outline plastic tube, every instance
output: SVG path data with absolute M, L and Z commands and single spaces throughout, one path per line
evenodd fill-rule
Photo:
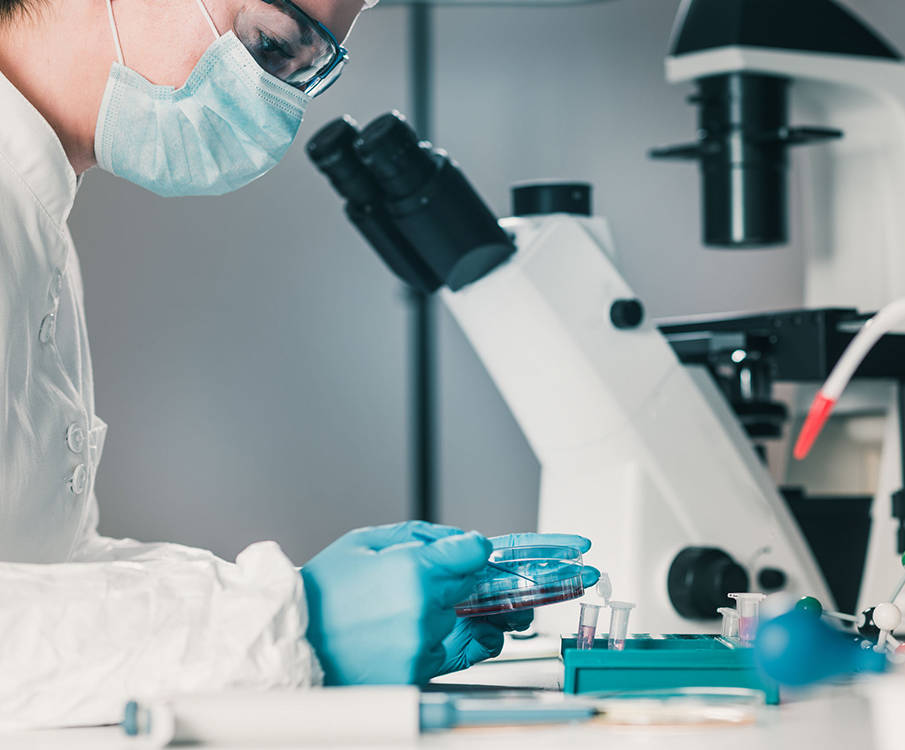
M 879 339 L 900 323 L 905 321 L 905 299 L 899 299 L 887 305 L 866 322 L 848 346 L 815 397 L 794 448 L 794 457 L 799 460 L 806 457 L 823 427 L 836 403 L 850 380 L 863 360 Z
M 753 642 L 757 628 L 759 616 L 759 604 L 765 597 L 764 593 L 731 593 L 727 595 L 736 601 L 736 606 L 738 613 L 738 635 L 740 640 L 747 645 Z
M 596 635 L 597 625 L 601 606 L 595 604 L 582 602 L 581 605 L 579 622 L 577 634 L 577 648 L 580 650 L 587 650 L 593 648 Z
M 611 617 L 609 631 L 607 648 L 613 650 L 624 650 L 628 629 L 628 624 L 630 612 L 635 606 L 634 603 L 615 601 L 611 601 L 609 605 L 611 609 Z
M 730 607 L 720 607 L 717 611 L 722 617 L 721 636 L 725 638 L 737 638 L 739 631 L 739 618 L 737 610 Z

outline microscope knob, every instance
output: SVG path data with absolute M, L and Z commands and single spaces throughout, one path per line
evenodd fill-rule
M 784 588 L 787 582 L 787 576 L 784 571 L 777 568 L 764 568 L 758 574 L 758 583 L 761 590 L 768 591 L 776 591 Z
M 628 329 L 638 327 L 642 322 L 644 318 L 644 309 L 640 300 L 636 299 L 616 299 L 612 304 L 610 310 L 610 320 L 617 329 Z
M 728 594 L 732 592 L 746 592 L 749 586 L 749 578 L 744 568 L 737 563 L 725 552 L 717 548 L 699 547 L 686 547 L 676 556 L 670 567 L 667 581 L 668 593 L 673 606 L 680 615 L 689 619 L 714 619 L 718 617 L 717 609 L 728 604 Z

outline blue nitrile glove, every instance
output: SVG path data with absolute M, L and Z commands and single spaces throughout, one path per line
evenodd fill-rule
M 503 633 L 507 631 L 523 631 L 529 627 L 533 619 L 533 610 L 528 609 L 494 616 L 458 618 L 452 631 L 443 642 L 446 658 L 438 673 L 443 674 L 464 669 L 485 659 L 497 656 L 502 650 L 504 639 Z M 510 546 L 559 545 L 576 547 L 584 554 L 590 549 L 591 541 L 581 536 L 564 534 L 516 533 L 490 539 L 495 549 Z M 582 570 L 582 581 L 585 588 L 593 587 L 599 578 L 600 572 L 592 566 L 584 566 Z
M 468 596 L 476 582 L 476 572 L 484 567 L 493 545 L 479 534 L 420 522 L 359 529 L 348 533 L 322 551 L 302 568 L 309 618 L 307 637 L 321 661 L 327 685 L 425 683 L 438 672 L 446 659 L 443 642 L 456 624 L 454 605 Z

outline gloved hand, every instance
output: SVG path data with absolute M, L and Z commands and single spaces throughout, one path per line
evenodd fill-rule
M 505 631 L 526 631 L 533 619 L 533 610 L 528 609 L 494 616 L 458 618 L 452 631 L 443 642 L 446 658 L 437 674 L 442 674 L 467 668 L 483 660 L 497 656 L 502 650 Z M 564 534 L 515 533 L 490 539 L 495 549 L 510 546 L 560 545 L 577 547 L 584 555 L 591 547 L 590 540 L 581 536 Z M 593 566 L 584 566 L 582 570 L 582 581 L 585 589 L 595 585 L 601 573 Z
M 479 534 L 420 522 L 412 522 L 367 528 L 347 533 L 313 558 L 301 571 L 305 585 L 309 619 L 307 637 L 321 661 L 327 685 L 424 683 L 439 673 L 447 658 L 443 643 L 457 622 L 453 606 L 468 596 L 476 583 L 476 573 L 484 567 L 493 545 Z

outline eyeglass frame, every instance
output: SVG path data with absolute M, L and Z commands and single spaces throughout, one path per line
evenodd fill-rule
M 349 59 L 348 50 L 340 44 L 332 32 L 323 24 L 300 8 L 293 2 L 289 0 L 289 4 L 293 6 L 294 11 L 298 13 L 314 27 L 328 43 L 333 51 L 332 59 L 318 71 L 307 81 L 302 84 L 290 83 L 307 95 L 313 98 L 321 94 L 336 82 Z

